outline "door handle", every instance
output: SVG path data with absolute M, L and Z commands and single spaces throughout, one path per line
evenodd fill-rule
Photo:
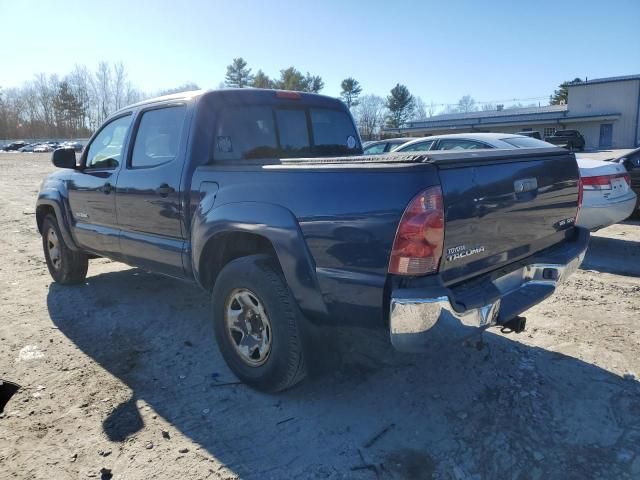
M 108 182 L 104 184 L 102 188 L 102 192 L 105 194 L 110 194 L 112 189 L 112 185 Z
M 164 182 L 161 186 L 156 189 L 156 193 L 157 193 L 162 197 L 166 197 L 171 193 L 175 192 L 174 188 L 165 183 Z

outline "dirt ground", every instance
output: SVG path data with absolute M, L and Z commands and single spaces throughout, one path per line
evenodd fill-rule
M 629 221 L 594 234 L 585 264 L 556 295 L 528 312 L 527 331 L 516 336 L 492 329 L 484 333 L 482 348 L 452 347 L 421 355 L 401 355 L 390 348 L 385 332 L 343 329 L 330 332 L 332 354 L 320 361 L 326 368 L 297 388 L 280 395 L 262 395 L 238 383 L 226 367 L 214 343 L 207 295 L 193 286 L 102 259 L 91 261 L 86 285 L 70 288 L 53 284 L 46 269 L 35 224 L 34 204 L 41 178 L 53 169 L 46 154 L 0 154 L 0 228 L 3 233 L 0 245 L 0 377 L 23 385 L 0 416 L 0 478 L 30 479 L 269 478 L 429 479 L 533 479 L 640 478 L 640 249 L 640 223 Z

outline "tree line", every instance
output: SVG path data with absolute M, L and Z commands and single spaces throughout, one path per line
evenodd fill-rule
M 87 66 L 79 65 L 74 67 L 73 71 L 63 77 L 56 75 L 36 74 L 33 79 L 16 88 L 0 88 L 0 139 L 77 138 L 86 138 L 112 113 L 126 106 L 152 96 L 197 89 L 197 85 L 190 83 L 174 88 L 158 92 L 143 92 L 131 84 L 123 62 L 114 63 L 100 62 L 95 70 L 90 70 Z
M 198 89 L 198 85 L 192 82 L 157 92 L 144 92 L 132 85 L 122 62 L 114 63 L 100 62 L 94 71 L 80 64 L 64 77 L 39 73 L 20 87 L 3 89 L 0 85 L 0 139 L 35 138 L 65 138 L 88 137 L 112 113 L 125 106 L 153 96 Z M 363 94 L 363 88 L 359 81 L 352 77 L 346 77 L 340 84 L 340 97 L 352 112 L 363 139 L 375 139 L 383 128 L 399 128 L 411 121 L 422 120 L 434 115 L 436 106 L 411 93 L 406 85 L 397 83 L 385 98 L 374 94 Z M 271 77 L 260 68 L 254 73 L 242 56 L 234 59 L 226 68 L 225 80 L 219 88 L 271 88 L 316 93 L 322 92 L 325 84 L 321 76 L 303 72 L 292 66 L 281 70 L 278 76 Z M 485 102 L 477 102 L 469 95 L 465 95 L 454 105 L 447 105 L 443 113 L 466 113 L 481 110 L 495 110 L 499 106 Z M 562 83 L 550 98 L 550 104 L 558 104 L 567 101 L 567 85 L 582 81 L 578 77 L 572 81 Z M 506 108 L 517 108 L 536 105 L 514 104 Z

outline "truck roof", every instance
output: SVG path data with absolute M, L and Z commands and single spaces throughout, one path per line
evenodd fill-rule
M 221 96 L 229 98 L 235 97 L 239 98 L 243 97 L 250 98 L 254 100 L 270 100 L 279 95 L 298 95 L 300 100 L 312 101 L 314 103 L 324 103 L 332 105 L 341 104 L 341 101 L 335 98 L 314 93 L 272 89 L 246 88 L 226 88 L 224 89 L 196 90 L 177 93 L 147 99 L 127 106 L 119 110 L 116 114 L 120 112 L 150 104 L 175 101 L 180 100 L 190 100 L 194 98 L 205 96 Z

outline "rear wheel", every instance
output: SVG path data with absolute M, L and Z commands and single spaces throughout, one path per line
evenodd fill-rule
M 267 255 L 254 255 L 233 260 L 224 267 L 216 280 L 212 293 L 213 318 L 217 343 L 228 366 L 243 382 L 256 389 L 271 392 L 282 391 L 293 386 L 306 376 L 306 367 L 304 353 L 304 319 L 275 261 Z
M 50 274 L 55 281 L 62 284 L 76 284 L 81 283 L 85 280 L 88 268 L 88 257 L 84 253 L 71 250 L 65 243 L 54 215 L 47 215 L 44 220 L 42 228 L 42 232 L 43 248 L 46 261 Z

